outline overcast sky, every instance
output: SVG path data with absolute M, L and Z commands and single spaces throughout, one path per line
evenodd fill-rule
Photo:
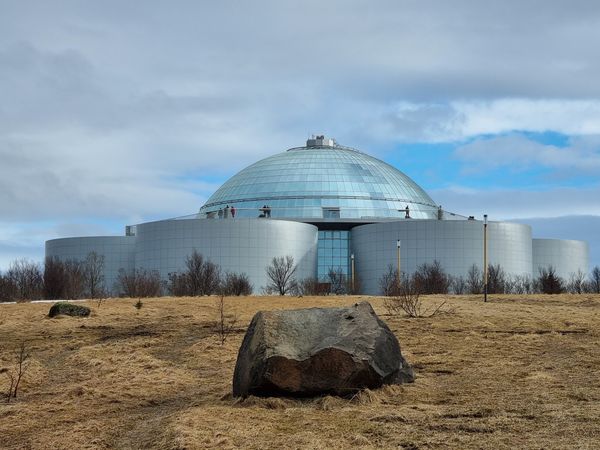
M 389 162 L 412 177 L 444 208 L 466 215 L 488 213 L 493 220 L 515 219 L 534 225 L 533 236 L 585 239 L 591 244 L 591 263 L 600 265 L 600 3 L 596 1 L 429 1 L 425 0 L 253 1 L 54 1 L 0 0 L 0 269 L 21 256 L 42 261 L 45 240 L 57 237 L 122 233 L 126 224 L 194 213 L 221 183 L 251 162 L 303 143 L 311 133 L 325 133 Z

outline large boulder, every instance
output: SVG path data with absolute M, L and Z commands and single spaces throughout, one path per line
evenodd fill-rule
M 67 302 L 58 302 L 53 305 L 50 309 L 48 316 L 52 318 L 61 315 L 65 315 L 77 317 L 86 317 L 90 315 L 91 310 L 87 307 Z
M 258 312 L 251 321 L 238 354 L 233 381 L 233 396 L 244 397 L 249 395 L 266 396 L 309 396 L 323 394 L 349 395 L 363 388 L 376 388 L 386 384 L 396 384 L 415 381 L 412 368 L 403 358 L 398 341 L 388 327 L 376 314 L 368 302 L 362 302 L 349 307 L 308 309 Z

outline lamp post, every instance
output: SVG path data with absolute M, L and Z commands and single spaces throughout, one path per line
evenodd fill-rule
M 398 284 L 402 283 L 401 282 L 401 241 L 397 239 L 397 270 Z
M 487 238 L 487 229 L 488 223 L 487 218 L 487 214 L 484 214 L 484 237 L 483 241 L 484 247 L 483 251 L 484 267 L 484 302 L 487 302 L 488 286 L 488 269 Z
M 355 257 L 353 253 L 350 255 L 351 261 L 351 282 L 352 294 L 355 294 Z

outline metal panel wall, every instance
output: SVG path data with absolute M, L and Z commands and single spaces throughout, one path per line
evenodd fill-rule
M 476 264 L 479 268 L 483 268 L 483 222 L 476 221 L 414 220 L 382 223 L 359 226 L 352 229 L 352 240 L 355 257 L 357 275 L 360 279 L 363 292 L 374 295 L 379 293 L 379 279 L 389 265 L 397 266 L 396 241 L 401 240 L 401 270 L 406 273 L 413 273 L 420 264 L 439 261 L 446 271 L 453 276 L 465 276 L 472 265 Z M 489 264 L 499 264 L 508 274 L 521 275 L 532 275 L 532 257 L 531 228 L 527 225 L 499 222 L 491 222 L 488 226 L 488 236 Z
M 100 255 L 104 255 L 105 288 L 112 293 L 117 278 L 119 269 L 131 270 L 134 268 L 135 254 L 135 236 L 105 236 L 103 237 L 78 237 L 57 239 L 46 241 L 45 251 L 46 257 L 57 257 L 63 261 L 71 259 L 84 261 L 90 252 L 95 252 Z
M 589 268 L 589 248 L 587 242 L 574 240 L 542 239 L 533 239 L 533 270 L 534 276 L 537 276 L 539 269 L 543 267 L 553 266 L 559 276 L 568 281 L 572 274 L 581 271 L 587 275 Z
M 169 220 L 139 224 L 137 228 L 135 267 L 158 271 L 165 280 L 169 273 L 183 270 L 187 256 L 195 249 L 208 259 L 221 266 L 222 272 L 246 273 L 254 287 L 254 291 L 257 295 L 268 282 L 265 271 L 273 257 L 291 255 L 297 264 L 297 279 L 316 276 L 318 231 L 316 226 L 297 222 L 266 219 L 223 219 L 219 220 L 193 219 Z

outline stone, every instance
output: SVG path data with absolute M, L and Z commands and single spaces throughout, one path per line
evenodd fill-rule
M 346 396 L 365 388 L 374 389 L 386 384 L 397 384 L 415 381 L 412 367 L 403 358 L 398 340 L 388 327 L 376 314 L 368 302 L 361 302 L 349 307 L 304 309 L 258 312 L 252 319 L 239 351 L 233 379 L 233 393 L 234 397 L 259 396 L 312 396 L 326 394 Z
M 77 317 L 85 317 L 89 316 L 91 312 L 90 308 L 84 306 L 71 303 L 67 302 L 58 302 L 53 305 L 50 309 L 48 316 L 52 318 L 61 315 L 65 315 Z

